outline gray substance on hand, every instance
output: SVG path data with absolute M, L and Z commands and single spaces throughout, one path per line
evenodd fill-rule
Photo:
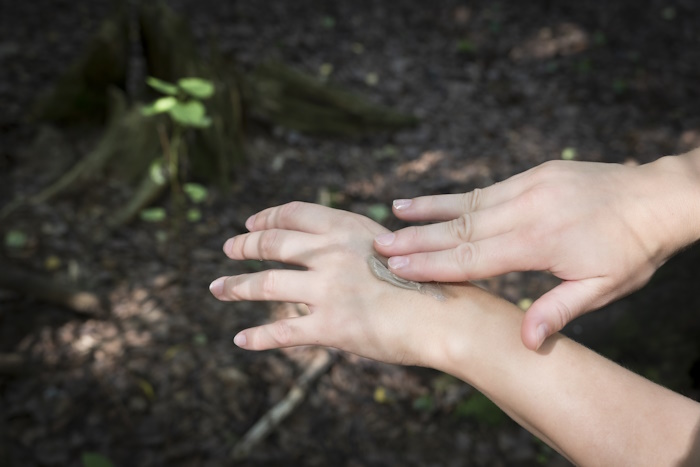
M 375 256 L 372 255 L 368 257 L 368 264 L 373 275 L 380 280 L 387 282 L 393 285 L 404 289 L 415 290 L 423 294 L 429 295 L 440 301 L 445 301 L 446 297 L 442 292 L 439 284 L 433 282 L 425 283 L 407 280 L 400 277 L 391 272 L 383 262 Z

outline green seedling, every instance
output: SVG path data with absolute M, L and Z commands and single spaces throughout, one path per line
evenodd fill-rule
M 180 78 L 175 84 L 152 77 L 148 77 L 146 82 L 150 87 L 164 95 L 141 108 L 142 115 L 153 116 L 165 114 L 169 117 L 172 123 L 172 131 L 170 135 L 163 134 L 165 141 L 163 159 L 155 161 L 150 168 L 151 179 L 156 183 L 161 185 L 169 180 L 176 204 L 181 207 L 185 204 L 182 195 L 183 190 L 193 203 L 202 203 L 207 195 L 206 188 L 200 185 L 188 183 L 181 189 L 179 169 L 186 152 L 186 148 L 183 144 L 183 135 L 187 129 L 202 129 L 210 127 L 213 121 L 207 114 L 203 101 L 212 97 L 216 88 L 211 81 L 195 77 Z M 141 213 L 142 219 L 152 222 L 162 221 L 166 212 L 157 210 L 163 208 L 152 208 Z M 198 216 L 189 214 L 188 218 L 192 221 L 200 220 Z

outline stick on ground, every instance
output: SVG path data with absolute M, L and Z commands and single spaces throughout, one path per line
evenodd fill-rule
M 248 457 L 253 448 L 275 429 L 304 399 L 311 384 L 329 369 L 333 362 L 335 354 L 321 348 L 317 355 L 284 398 L 273 407 L 255 423 L 234 447 L 231 454 L 234 460 L 241 460 Z

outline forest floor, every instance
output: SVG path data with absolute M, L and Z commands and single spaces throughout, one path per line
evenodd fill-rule
M 78 466 L 83 452 L 98 452 L 118 466 L 215 466 L 232 464 L 230 450 L 252 424 L 287 393 L 318 348 L 251 353 L 236 348 L 231 341 L 238 329 L 295 312 L 290 304 L 220 303 L 207 292 L 215 277 L 266 267 L 256 262 L 233 263 L 220 252 L 225 239 L 241 232 L 246 217 L 266 207 L 290 201 L 330 202 L 336 207 L 370 215 L 396 198 L 466 191 L 491 184 L 574 150 L 576 160 L 638 164 L 700 146 L 700 8 L 694 1 L 522 2 L 401 0 L 396 2 L 299 0 L 294 2 L 242 0 L 231 2 L 179 0 L 172 5 L 186 16 L 203 45 L 211 34 L 244 70 L 266 59 L 278 60 L 314 75 L 332 64 L 329 80 L 379 103 L 420 117 L 415 128 L 352 139 L 327 139 L 251 124 L 247 136 L 249 164 L 238 173 L 232 190 L 211 189 L 201 222 L 187 224 L 176 238 L 164 239 L 168 226 L 137 221 L 97 241 L 105 214 L 123 201 L 124 188 L 107 179 L 47 204 L 22 208 L 0 224 L 0 234 L 19 229 L 29 236 L 23 248 L 1 247 L 3 261 L 72 281 L 107 298 L 110 313 L 91 319 L 11 290 L 0 290 L 0 352 L 22 354 L 31 362 L 23 374 L 0 376 L 0 465 Z M 567 465 L 566 461 L 487 403 L 469 385 L 429 369 L 389 366 L 342 353 L 311 388 L 305 401 L 239 465 L 378 466 Z M 0 206 L 18 195 L 36 193 L 87 153 L 100 134 L 94 127 L 64 128 L 29 121 L 26 116 L 37 94 L 51 86 L 82 48 L 108 10 L 110 2 L 72 2 L 44 0 L 2 6 L 0 21 Z M 620 363 L 696 399 L 700 398 L 700 297 L 696 287 L 700 264 L 697 247 L 670 261 L 644 290 L 569 325 L 566 333 Z M 558 282 L 545 273 L 512 273 L 480 284 L 514 303 L 536 298 Z M 383 223 L 393 230 L 404 225 L 389 216 Z

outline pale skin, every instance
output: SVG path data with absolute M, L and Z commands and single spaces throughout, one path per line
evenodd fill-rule
M 223 250 L 232 260 L 265 259 L 301 266 L 304 270 L 277 269 L 216 279 L 209 288 L 221 301 L 266 300 L 305 303 L 311 314 L 296 318 L 288 318 L 241 331 L 233 338 L 236 345 L 252 351 L 311 344 L 333 347 L 383 362 L 426 366 L 452 374 L 479 389 L 519 423 L 575 463 L 583 465 L 690 465 L 699 460 L 697 444 L 700 440 L 700 404 L 630 372 L 556 333 L 536 353 L 524 346 L 519 335 L 524 315 L 517 307 L 468 283 L 441 286 L 448 299 L 441 301 L 413 290 L 400 289 L 371 275 L 366 258 L 373 253 L 373 238 L 389 231 L 364 216 L 314 205 L 297 202 L 265 210 L 251 217 L 246 224 L 250 232 L 227 240 Z
M 408 221 L 438 222 L 423 226 L 413 226 L 377 236 L 374 243 L 377 252 L 389 258 L 390 271 L 403 278 L 416 281 L 458 282 L 481 279 L 514 271 L 546 270 L 562 279 L 562 283 L 535 301 L 526 313 L 521 330 L 522 341 L 530 349 L 538 349 L 547 337 L 559 331 L 574 318 L 605 305 L 642 287 L 665 261 L 679 250 L 700 239 L 700 148 L 683 155 L 664 157 L 648 164 L 634 167 L 616 164 L 563 161 L 551 161 L 489 187 L 462 194 L 430 196 L 393 201 L 395 216 Z

